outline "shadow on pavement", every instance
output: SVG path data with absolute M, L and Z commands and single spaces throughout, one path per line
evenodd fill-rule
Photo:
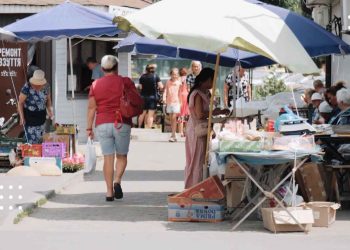
M 105 202 L 105 193 L 93 193 L 71 194 L 58 194 L 50 200 L 50 202 L 71 205 L 93 206 L 100 207 L 115 207 L 136 206 L 163 207 L 167 206 L 167 196 L 171 193 L 165 192 L 124 192 L 124 198 L 121 200 L 116 200 L 113 202 Z
M 231 232 L 232 227 L 235 224 L 229 221 L 224 221 L 222 222 L 215 223 L 201 222 L 202 223 L 196 222 L 170 222 L 166 223 L 166 227 L 168 231 L 181 231 L 188 232 L 195 231 L 193 232 L 204 231 L 222 231 Z M 265 230 L 261 221 L 247 221 L 240 225 L 240 227 L 234 232 L 243 232 L 247 231 L 251 232 L 253 231 L 258 232 L 262 232 L 266 233 L 267 231 Z
M 89 193 L 85 194 L 75 194 L 71 195 L 67 194 L 59 194 L 50 201 L 55 207 L 46 206 L 37 209 L 30 217 L 46 220 L 70 220 L 75 221 L 79 220 L 98 221 L 126 221 L 130 222 L 149 221 L 167 221 L 167 215 L 166 198 L 169 193 L 125 193 L 125 198 L 121 200 L 116 200 L 113 202 L 106 202 L 105 199 L 104 193 Z M 66 204 L 67 206 L 57 205 L 58 204 Z
M 123 177 L 123 181 L 183 181 L 184 179 L 184 171 L 182 170 L 163 170 L 159 171 L 139 170 L 126 170 L 125 174 Z M 88 174 L 84 176 L 84 180 L 87 181 L 102 181 L 104 180 L 103 173 L 102 171 L 95 171 L 95 173 L 93 174 Z

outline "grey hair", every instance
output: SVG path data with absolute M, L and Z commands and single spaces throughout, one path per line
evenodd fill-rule
M 202 69 L 202 63 L 199 61 L 195 61 L 195 60 L 191 62 L 191 67 L 195 64 L 199 64 L 199 65 Z
M 338 103 L 342 103 L 341 102 L 347 105 L 350 105 L 350 91 L 347 89 L 343 88 L 338 91 L 336 95 Z
M 112 55 L 105 55 L 101 60 L 101 67 L 105 70 L 110 70 L 114 68 L 118 65 L 119 61 L 117 57 Z

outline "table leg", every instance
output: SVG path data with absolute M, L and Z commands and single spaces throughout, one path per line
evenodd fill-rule
M 262 194 L 261 191 L 257 191 L 259 192 L 254 196 L 252 200 L 248 202 L 244 208 L 243 208 L 235 215 L 234 216 L 231 221 L 234 221 L 241 216 L 242 213 L 247 209 L 248 209 L 249 206 L 255 202 L 255 200 L 257 200 L 260 196 Z
M 270 192 L 268 192 L 261 187 L 260 185 L 254 178 L 246 169 L 247 167 L 246 168 L 245 164 L 242 164 L 234 157 L 232 158 L 235 162 L 242 170 L 247 176 L 257 187 L 264 195 L 265 197 L 254 206 L 254 208 L 249 211 L 240 221 L 236 223 L 232 230 L 233 231 L 238 228 L 238 226 L 244 222 L 264 201 L 271 196 L 273 198 L 277 197 L 276 196 L 272 194 L 287 180 L 293 175 L 293 172 L 295 172 L 310 158 L 308 157 L 307 157 L 298 164 L 298 165 L 294 167 L 292 171 L 283 178 Z M 293 215 L 283 206 L 282 208 L 299 224 L 299 223 Z M 281 203 L 279 200 L 276 201 Z M 304 227 L 303 230 L 305 230 Z M 245 167 L 242 166 L 244 165 Z

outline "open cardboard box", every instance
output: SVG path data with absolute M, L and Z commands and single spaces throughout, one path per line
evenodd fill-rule
M 302 205 L 306 206 L 311 209 L 312 209 L 314 217 L 315 223 L 314 221 L 313 227 L 328 227 L 335 222 L 336 218 L 336 210 L 340 208 L 340 204 L 335 203 L 331 202 L 310 202 Z
M 263 219 L 264 227 L 269 230 L 273 232 L 301 232 L 303 231 L 295 221 L 284 209 L 280 208 L 262 208 L 261 210 Z M 304 207 L 287 207 L 288 211 L 292 214 L 305 229 L 306 232 L 310 231 L 311 227 L 314 222 L 313 212 L 312 209 Z

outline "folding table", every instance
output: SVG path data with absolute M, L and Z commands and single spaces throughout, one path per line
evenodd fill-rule
M 278 151 L 263 151 L 261 152 L 220 152 L 219 155 L 222 156 L 226 156 L 230 155 L 235 162 L 242 170 L 251 181 L 260 191 L 264 196 L 254 207 L 237 222 L 232 229 L 233 231 L 248 218 L 265 200 L 269 198 L 273 198 L 289 215 L 299 226 L 299 227 L 305 231 L 305 229 L 291 213 L 286 208 L 281 200 L 277 198 L 274 192 L 278 190 L 288 179 L 295 175 L 295 172 L 309 159 L 312 154 L 315 154 L 315 152 L 304 152 Z M 286 175 L 279 183 L 269 191 L 264 189 L 260 183 L 252 176 L 251 171 L 255 166 L 260 165 L 278 165 L 285 164 L 294 162 L 294 166 L 291 172 Z M 252 204 L 253 200 L 261 195 L 257 195 L 254 199 L 250 201 L 242 211 L 243 212 Z

